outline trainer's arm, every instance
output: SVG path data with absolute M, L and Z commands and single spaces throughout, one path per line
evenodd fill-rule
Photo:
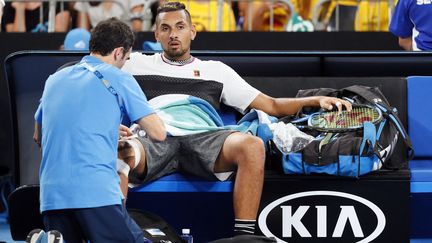
M 347 110 L 351 110 L 351 104 L 347 101 L 337 98 L 333 97 L 319 96 L 315 96 L 299 98 L 274 98 L 264 94 L 260 93 L 252 102 L 249 107 L 263 111 L 270 115 L 278 117 L 295 114 L 302 108 L 306 106 L 319 107 L 329 110 L 332 110 L 335 105 L 341 112 L 344 105 Z
M 157 114 L 152 114 L 147 116 L 146 116 L 138 120 L 137 123 L 143 129 L 144 129 L 147 134 L 150 138 L 154 140 L 161 141 L 165 140 L 166 136 L 166 130 L 164 124 Z

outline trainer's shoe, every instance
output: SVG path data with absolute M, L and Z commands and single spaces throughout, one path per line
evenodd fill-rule
M 28 243 L 42 243 L 45 235 L 46 234 L 44 230 L 40 229 L 35 229 L 31 231 L 30 232 L 27 236 L 25 242 Z
M 63 242 L 63 237 L 61 233 L 59 231 L 55 230 L 51 230 L 46 233 L 47 235 L 47 243 L 63 243 L 64 241 Z

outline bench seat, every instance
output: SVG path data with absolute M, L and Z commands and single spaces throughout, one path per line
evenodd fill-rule
M 222 182 L 218 181 L 212 181 L 204 180 L 200 178 L 192 176 L 180 174 L 181 173 L 172 173 L 174 174 L 167 175 L 154 181 L 141 185 L 135 187 L 130 189 L 131 192 L 231 192 L 233 187 L 233 181 L 226 181 Z
M 409 165 L 411 173 L 411 193 L 431 193 L 432 191 L 432 160 L 412 160 L 414 161 L 410 161 Z

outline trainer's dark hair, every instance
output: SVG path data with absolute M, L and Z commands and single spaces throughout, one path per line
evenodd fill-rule
M 99 22 L 95 28 L 91 32 L 91 36 L 89 46 L 89 51 L 95 53 L 99 54 L 103 56 L 109 55 L 114 49 L 119 47 L 123 47 L 125 51 L 128 51 L 133 45 L 135 38 L 134 34 L 129 26 L 123 22 L 115 18 L 112 18 Z
M 191 18 L 191 16 L 189 12 L 186 8 L 184 4 L 179 2 L 167 2 L 159 6 L 156 12 L 156 23 L 158 20 L 158 15 L 161 13 L 171 12 L 176 11 L 180 11 L 182 10 L 186 13 L 187 17 L 187 21 L 188 19 L 189 23 L 192 23 Z

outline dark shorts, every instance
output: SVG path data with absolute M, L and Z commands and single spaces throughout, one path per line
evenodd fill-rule
M 42 213 L 44 223 L 46 231 L 53 230 L 57 230 L 62 233 L 63 237 L 67 243 L 81 243 L 89 241 L 93 243 L 118 243 L 122 242 L 127 243 L 140 243 L 144 242 L 144 235 L 141 229 L 129 215 L 123 205 L 112 205 L 100 207 L 77 209 L 51 210 Z
M 146 173 L 142 176 L 130 175 L 130 182 L 137 184 L 157 179 L 165 175 L 176 172 L 183 172 L 211 180 L 218 180 L 214 173 L 214 165 L 217 158 L 227 137 L 235 131 L 229 130 L 219 130 L 190 135 L 175 137 L 168 137 L 164 142 L 155 142 L 146 137 L 142 137 L 138 138 L 143 145 L 145 151 L 146 161 Z

